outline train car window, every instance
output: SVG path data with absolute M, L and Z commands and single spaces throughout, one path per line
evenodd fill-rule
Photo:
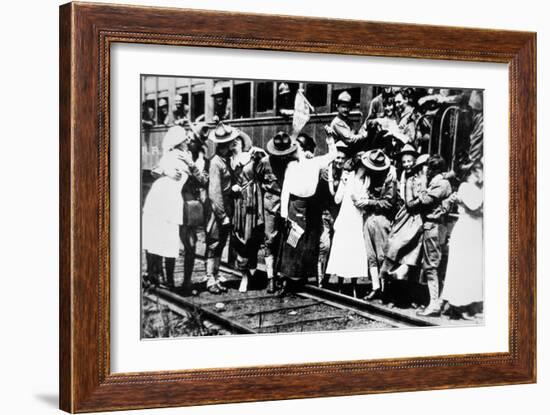
M 273 110 L 273 103 L 274 93 L 273 82 L 257 82 L 256 85 L 256 112 L 265 112 Z
M 183 93 L 181 94 L 177 94 L 175 98 L 174 109 L 173 114 L 176 119 L 180 119 L 185 117 L 188 115 L 187 113 L 189 106 L 189 94 L 187 93 Z
M 307 85 L 305 95 L 312 106 L 316 108 L 325 107 L 327 106 L 328 84 L 320 84 L 312 83 Z
M 168 97 L 163 97 L 165 98 L 158 98 L 157 105 L 157 125 L 168 125 L 169 121 L 169 101 Z
M 334 85 L 332 95 L 331 109 L 333 112 L 337 110 L 337 99 L 340 93 L 346 91 L 350 94 L 352 99 L 353 109 L 359 109 L 361 100 L 361 88 L 355 86 L 351 87 L 347 87 L 340 85 Z
M 191 120 L 193 121 L 205 112 L 205 92 L 203 91 L 192 92 L 192 100 L 191 111 L 192 109 Z
M 299 83 L 295 82 L 278 82 L 277 85 L 277 115 L 283 115 L 282 110 L 293 110 L 294 108 L 295 95 L 299 87 Z M 288 87 L 288 89 L 284 86 L 280 86 L 284 84 Z
M 251 83 L 247 82 L 248 83 L 236 84 L 234 87 L 233 108 L 234 106 L 234 118 L 250 118 L 251 114 L 250 110 L 251 98 Z
M 144 100 L 142 107 L 142 127 L 146 128 L 150 128 L 156 124 L 155 103 L 155 99 Z

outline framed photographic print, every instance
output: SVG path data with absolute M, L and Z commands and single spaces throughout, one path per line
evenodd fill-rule
M 68 413 L 526 383 L 536 382 L 536 38 L 535 33 L 98 4 L 70 3 L 60 7 L 60 407 Z

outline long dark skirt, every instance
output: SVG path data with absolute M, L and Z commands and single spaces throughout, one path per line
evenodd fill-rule
M 391 229 L 388 239 L 388 248 L 385 256 L 397 264 L 405 264 L 411 266 L 418 266 L 419 264 L 422 244 L 423 224 L 420 214 L 410 214 L 405 206 L 403 206 L 397 214 L 393 223 Z
M 307 281 L 307 278 L 312 277 L 317 278 L 317 267 L 319 255 L 319 242 L 323 228 L 322 221 L 322 206 L 317 195 L 307 198 L 302 198 L 291 195 L 289 203 L 288 219 L 294 222 L 304 230 L 294 247 L 290 232 L 287 232 L 283 243 L 279 269 L 282 276 L 298 281 L 301 280 Z

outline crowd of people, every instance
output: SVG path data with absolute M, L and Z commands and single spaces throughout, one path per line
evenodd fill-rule
M 217 294 L 228 291 L 220 272 L 222 253 L 229 242 L 229 258 L 242 274 L 239 290 L 245 292 L 258 266 L 258 254 L 263 247 L 268 292 L 283 295 L 299 290 L 302 284 L 312 281 L 339 289 L 346 285 L 352 295 L 359 295 L 358 280 L 367 280 L 371 289 L 362 299 L 415 307 L 422 305 L 412 294 L 415 285 L 423 287 L 429 298 L 418 310 L 418 315 L 435 316 L 445 311 L 459 318 L 470 319 L 481 310 L 483 299 L 482 238 L 483 192 L 483 105 L 481 92 L 388 87 L 371 100 L 369 112 L 358 129 L 350 120 L 350 113 L 354 107 L 350 93 L 345 91 L 338 95 L 337 114 L 324 131 L 327 152 L 320 154 L 316 140 L 304 132 L 278 131 L 267 143 L 265 149 L 257 147 L 246 133 L 221 121 L 213 127 L 205 123 L 171 126 L 162 140 L 162 158 L 153 172 L 155 180 L 143 204 L 142 243 L 148 267 L 143 281 L 155 284 L 162 281 L 169 287 L 174 287 L 174 266 L 183 245 L 183 284 L 178 288 L 185 294 L 191 294 L 198 231 L 204 228 L 206 248 L 205 290 Z M 456 147 L 454 170 L 438 153 L 430 154 L 430 137 L 441 124 L 437 117 L 449 106 L 459 107 L 462 114 L 458 124 L 460 142 Z M 454 225 L 449 237 L 447 233 L 452 216 Z M 448 245 L 448 261 L 441 262 Z M 207 155 L 214 144 L 213 156 Z

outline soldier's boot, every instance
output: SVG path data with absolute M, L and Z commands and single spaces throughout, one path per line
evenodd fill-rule
M 174 279 L 175 259 L 176 258 L 166 258 L 165 256 L 165 268 L 166 282 L 167 286 L 171 289 L 175 287 Z
M 379 275 L 379 271 L 377 267 L 370 267 L 369 270 L 372 281 L 372 290 L 370 294 L 365 297 L 365 300 L 371 301 L 376 299 L 380 299 L 382 296 L 382 290 L 381 281 Z
M 221 292 L 218 284 L 217 277 L 214 273 L 216 268 L 215 262 L 216 262 L 215 258 L 207 258 L 206 263 L 206 287 L 209 292 L 215 294 L 220 294 Z
M 268 293 L 271 294 L 275 293 L 276 289 L 274 275 L 274 257 L 270 255 L 264 258 L 265 260 L 265 264 L 268 281 L 267 290 Z
M 221 257 L 218 257 L 214 258 L 214 274 L 217 284 L 218 287 L 221 292 L 226 292 L 229 290 L 223 284 L 224 281 L 225 283 L 225 278 L 219 276 L 219 272 L 221 261 Z
M 322 287 L 323 283 L 324 275 L 324 260 L 320 258 L 317 264 L 317 283 L 318 287 Z
M 195 259 L 194 255 L 189 255 L 185 252 L 184 259 L 183 282 L 182 286 L 182 290 L 184 294 L 188 294 L 191 292 L 192 284 L 192 276 L 194 267 L 194 263 Z
M 417 315 L 422 316 L 426 316 L 433 317 L 441 315 L 441 302 L 439 296 L 439 284 L 438 277 L 436 269 L 429 269 L 425 271 L 430 298 L 430 302 L 424 311 L 418 311 Z

